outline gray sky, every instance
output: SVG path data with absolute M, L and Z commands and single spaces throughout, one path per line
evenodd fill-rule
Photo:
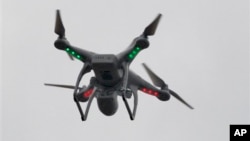
M 125 141 L 129 140 L 160 141 L 166 140 L 177 141 L 189 140 L 194 141 L 229 141 L 229 124 L 250 124 L 249 91 L 249 4 L 247 0 L 238 1 L 232 0 L 154 0 L 150 1 L 136 0 L 111 0 L 107 1 L 99 0 L 45 0 L 41 1 L 27 0 L 2 0 L 2 42 L 1 47 L 2 55 L 1 68 L 2 116 L 2 141 L 52 141 L 56 140 L 63 141 L 72 140 L 76 141 L 85 140 L 116 140 Z M 140 64 L 145 62 L 177 92 L 196 109 L 190 110 L 172 97 L 167 103 L 148 95 L 139 92 L 139 103 L 136 117 L 134 121 L 130 120 L 124 105 L 119 98 L 119 110 L 114 116 L 106 117 L 99 111 L 95 100 L 91 107 L 87 122 L 81 122 L 80 117 L 72 97 L 72 90 L 47 87 L 43 86 L 44 82 L 68 84 L 75 84 L 76 78 L 82 65 L 79 61 L 70 61 L 65 53 L 54 48 L 53 43 L 57 37 L 54 33 L 55 10 L 60 8 L 68 40 L 75 46 L 100 53 L 118 53 L 127 47 L 133 38 L 141 34 L 143 30 L 155 17 L 159 13 L 164 14 L 154 37 L 150 37 L 150 47 L 140 53 L 130 67 L 147 80 L 151 81 Z M 84 78 L 83 83 L 88 84 L 91 74 Z
M 0 50 L 0 67 L 2 68 L 2 10 L 0 10 L 0 47 L 1 45 Z M 0 104 L 0 138 L 2 138 L 2 104 Z M 0 70 L 0 100 L 2 103 L 2 89 L 3 91 L 2 86 L 2 70 L 1 68 Z M 2 1 L 0 0 L 0 6 L 2 9 Z

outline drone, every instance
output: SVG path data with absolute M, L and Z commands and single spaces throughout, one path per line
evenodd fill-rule
M 74 89 L 73 96 L 74 101 L 80 113 L 82 121 L 86 121 L 90 107 L 92 102 L 96 97 L 99 110 L 106 116 L 110 116 L 115 114 L 118 108 L 118 96 L 121 96 L 131 120 L 134 120 L 136 113 L 138 101 L 138 91 L 151 95 L 157 98 L 162 101 L 166 101 L 170 99 L 170 95 L 174 97 L 192 110 L 194 108 L 181 98 L 177 93 L 170 89 L 166 83 L 159 77 L 144 63 L 142 64 L 152 81 L 154 85 L 151 84 L 129 69 L 130 64 L 133 62 L 138 53 L 145 49 L 149 47 L 148 36 L 154 35 L 162 15 L 158 14 L 156 18 L 144 29 L 143 33 L 134 39 L 128 48 L 116 55 L 112 54 L 100 54 L 96 53 L 83 49 L 73 46 L 69 43 L 65 36 L 65 29 L 61 17 L 60 11 L 57 9 L 56 14 L 55 33 L 59 36 L 54 43 L 54 45 L 57 49 L 65 51 L 70 57 L 72 59 L 74 58 L 82 62 L 83 62 L 83 66 L 78 76 L 75 86 L 71 85 L 66 85 L 45 83 L 46 86 L 51 86 L 65 88 Z M 94 76 L 90 78 L 90 82 L 87 87 L 85 85 L 81 87 L 79 86 L 83 76 L 92 71 L 94 72 Z M 80 102 L 86 102 L 86 107 L 85 112 L 83 112 Z M 133 108 L 132 110 L 128 101 L 133 95 Z

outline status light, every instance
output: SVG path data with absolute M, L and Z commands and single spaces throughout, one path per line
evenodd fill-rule
M 157 91 L 154 91 L 150 89 L 144 88 L 139 89 L 145 93 L 155 96 L 157 96 L 158 98 L 159 94 Z
M 137 54 L 138 54 L 141 49 L 141 48 L 137 46 L 129 53 L 128 57 L 130 60 L 134 59 Z
M 146 88 L 142 88 L 142 91 L 145 92 L 148 90 Z
M 129 54 L 129 58 L 133 59 L 131 58 L 135 57 L 131 54 Z
M 91 93 L 92 95 L 93 89 L 90 89 L 88 90 L 87 91 L 83 93 L 83 96 L 86 98 L 90 97 Z
M 73 50 L 69 48 L 66 48 L 65 51 L 72 56 L 78 59 L 79 59 L 83 58 Z

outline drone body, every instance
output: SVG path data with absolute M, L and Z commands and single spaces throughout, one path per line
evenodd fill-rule
M 161 17 L 160 13 L 153 22 L 146 27 L 144 31 L 141 35 L 134 39 L 130 46 L 125 50 L 117 55 L 111 54 L 99 54 L 75 47 L 70 44 L 65 37 L 65 30 L 61 18 L 59 10 L 57 10 L 56 19 L 55 33 L 59 35 L 58 39 L 56 40 L 54 44 L 57 49 L 63 50 L 67 52 L 71 58 L 76 58 L 84 63 L 83 67 L 80 72 L 75 86 L 66 85 L 50 84 L 46 84 L 44 85 L 53 86 L 74 89 L 74 101 L 75 101 L 83 121 L 87 119 L 88 112 L 93 98 L 97 99 L 98 106 L 101 112 L 105 115 L 109 116 L 115 114 L 118 108 L 118 104 L 117 100 L 118 96 L 122 97 L 128 112 L 131 120 L 135 118 L 138 100 L 138 90 L 147 93 L 156 97 L 160 100 L 164 101 L 169 100 L 170 96 L 171 95 L 178 99 L 184 104 L 190 108 L 194 109 L 173 91 L 169 89 L 166 83 L 153 72 L 144 64 L 143 65 L 153 82 L 154 86 L 149 83 L 135 73 L 129 69 L 129 66 L 134 59 L 138 53 L 144 49 L 148 48 L 149 44 L 148 37 L 154 35 L 156 29 Z M 79 87 L 80 82 L 84 74 L 89 73 L 92 69 L 95 75 L 95 76 L 91 78 L 90 82 L 88 86 Z M 127 101 L 127 99 L 132 97 L 133 94 L 134 100 L 133 112 L 131 109 Z M 87 102 L 86 112 L 83 112 L 79 102 Z

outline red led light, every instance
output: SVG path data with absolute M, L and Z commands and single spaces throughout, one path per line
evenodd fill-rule
M 158 92 L 154 92 L 154 93 L 155 96 L 159 96 L 159 93 Z
M 156 91 L 154 91 L 150 89 L 145 88 L 141 88 L 141 92 L 142 91 L 145 93 L 155 96 L 159 96 L 159 93 Z
M 85 91 L 83 95 L 86 99 L 87 98 L 90 97 L 91 93 L 92 95 L 93 89 L 88 89 L 90 90 Z

